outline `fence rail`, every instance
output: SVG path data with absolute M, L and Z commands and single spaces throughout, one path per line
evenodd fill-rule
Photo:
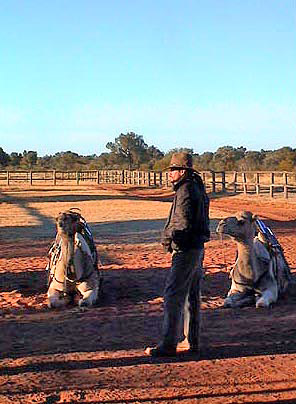
M 11 185 L 23 184 L 38 185 L 57 185 L 74 184 L 79 185 L 88 184 L 125 184 L 134 185 L 157 186 L 168 186 L 169 184 L 168 173 L 152 171 L 107 170 L 70 171 L 49 170 L 51 171 L 0 171 L 0 184 Z
M 77 185 L 98 184 L 121 184 L 147 186 L 168 187 L 170 184 L 168 176 L 168 172 L 150 171 L 108 170 L 68 171 L 49 170 L 47 171 L 0 171 L 0 185 L 14 186 L 19 184 L 40 185 L 68 185 L 73 184 Z M 265 171 L 251 172 L 246 172 L 204 171 L 200 173 L 206 186 L 208 192 L 215 193 L 240 193 L 266 194 L 272 197 L 279 194 L 286 198 L 296 193 L 296 172 L 269 172 Z

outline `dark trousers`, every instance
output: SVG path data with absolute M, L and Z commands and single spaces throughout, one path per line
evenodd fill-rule
M 185 338 L 187 339 L 191 347 L 198 347 L 199 343 L 200 313 L 200 282 L 203 272 L 202 267 L 204 252 L 204 248 L 198 249 L 191 249 L 187 251 L 174 251 L 172 257 L 172 265 L 166 280 L 164 295 L 163 339 L 161 345 L 165 347 L 175 348 L 179 342 Z

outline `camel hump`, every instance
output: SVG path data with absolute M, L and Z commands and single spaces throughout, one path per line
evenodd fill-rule
M 260 236 L 260 232 L 254 239 L 253 243 L 256 256 L 258 258 L 264 262 L 269 263 L 271 256 L 269 251 L 264 241 Z

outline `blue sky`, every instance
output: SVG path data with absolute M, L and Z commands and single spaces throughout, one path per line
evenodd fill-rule
M 0 144 L 6 152 L 29 150 L 35 150 L 41 155 L 69 150 L 84 154 L 106 152 L 105 145 L 121 133 L 133 131 L 142 136 L 149 145 L 153 144 L 164 151 L 177 147 L 191 147 L 195 152 L 214 151 L 222 145 L 245 146 L 251 150 L 274 149 L 284 146 L 296 147 L 296 0 L 107 0 L 11 0 L 0 2 Z

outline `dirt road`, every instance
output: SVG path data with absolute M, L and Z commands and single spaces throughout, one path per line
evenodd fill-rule
M 235 310 L 221 308 L 230 283 L 227 272 L 234 260 L 235 246 L 229 239 L 221 243 L 214 234 L 206 249 L 205 266 L 207 270 L 202 290 L 202 318 L 201 359 L 181 353 L 177 358 L 156 360 L 143 355 L 144 347 L 158 342 L 162 316 L 162 289 L 171 258 L 162 252 L 159 242 L 159 234 L 170 206 L 170 191 L 119 188 L 113 189 L 66 189 L 0 192 L 0 367 L 0 403 L 195 403 L 296 403 L 296 367 L 295 312 L 296 296 L 295 287 L 272 309 L 243 308 Z M 104 277 L 103 292 L 98 306 L 81 312 L 75 305 L 63 310 L 49 310 L 46 304 L 45 271 L 47 248 L 54 235 L 54 217 L 59 211 L 70 207 L 79 207 L 93 230 L 97 247 L 102 260 Z M 287 259 L 292 268 L 296 268 L 296 202 L 236 196 L 211 199 L 211 223 L 213 231 L 218 220 L 238 210 L 247 209 L 256 213 L 273 228 L 284 248 Z

